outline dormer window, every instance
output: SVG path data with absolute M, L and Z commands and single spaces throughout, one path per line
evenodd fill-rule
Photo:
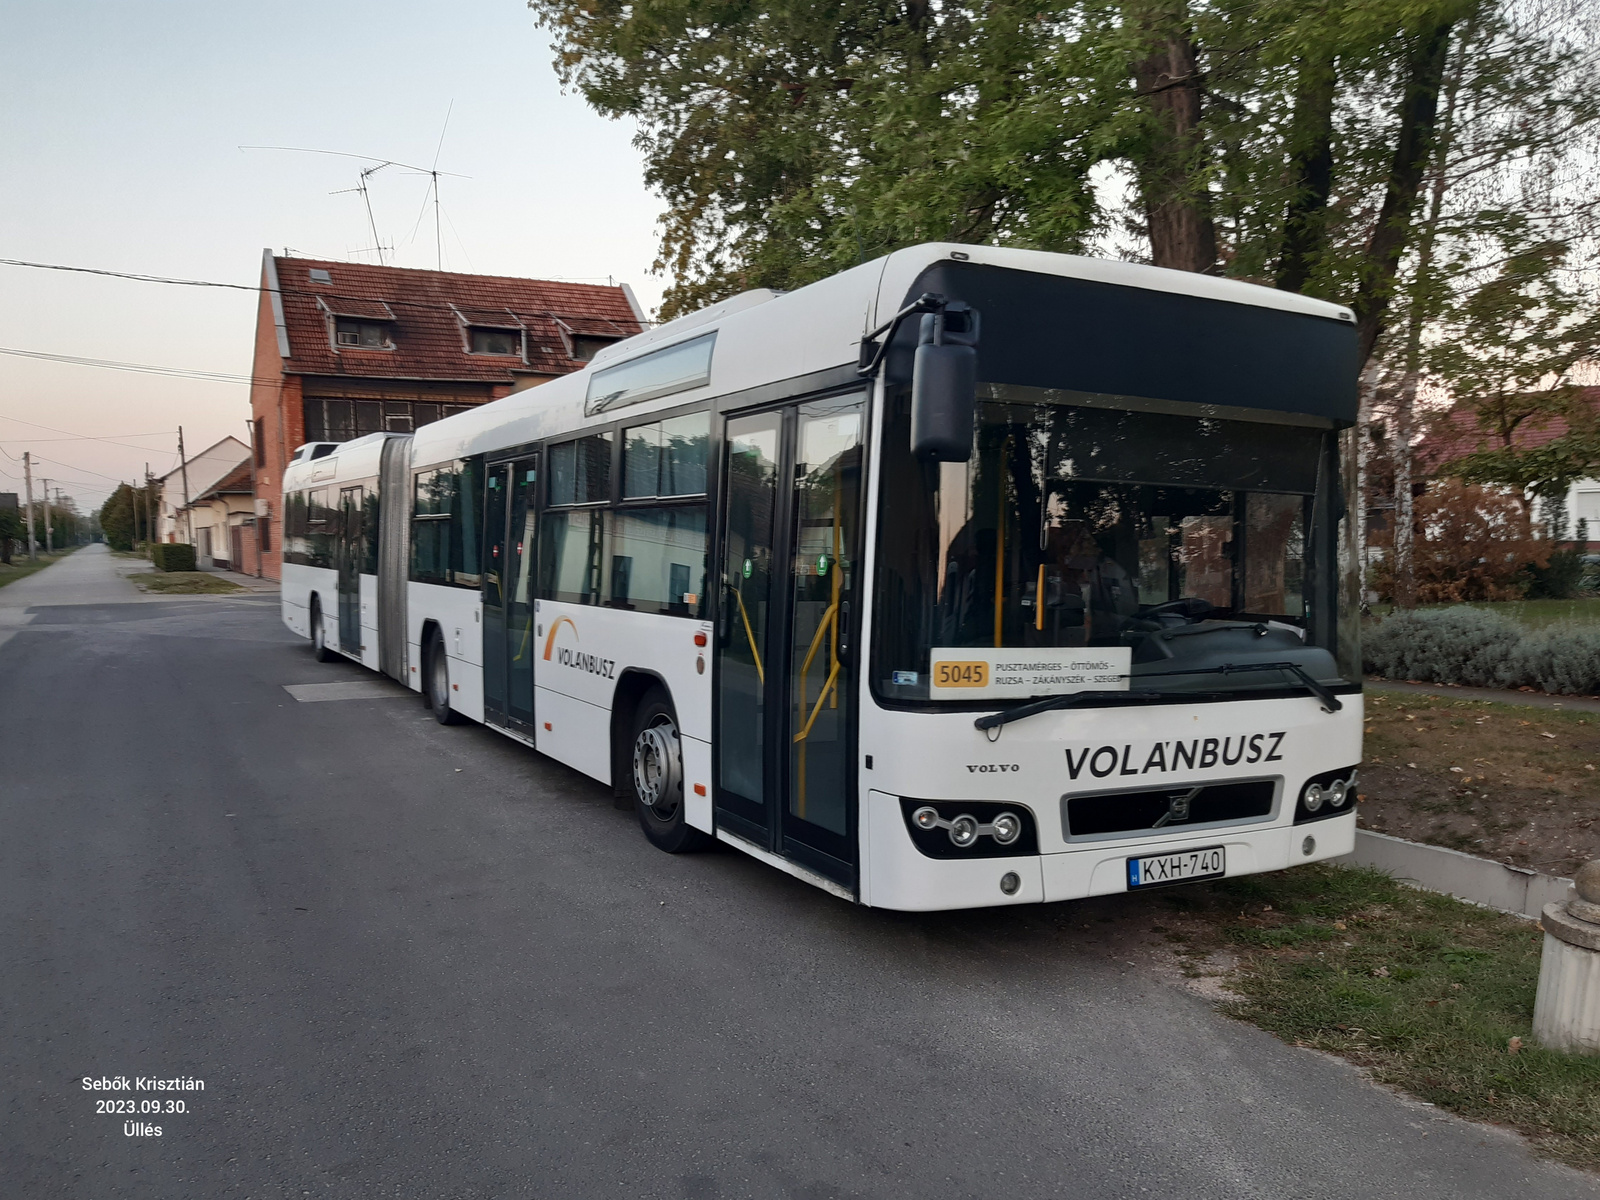
M 452 303 L 451 307 L 461 332 L 463 348 L 470 354 L 510 357 L 526 361 L 526 327 L 524 322 L 508 308 L 493 309 L 461 308 Z
M 395 344 L 394 333 L 397 321 L 391 308 L 382 300 L 348 297 L 331 297 L 317 296 L 317 303 L 329 322 L 330 339 L 335 349 L 391 350 Z
M 589 362 L 605 347 L 632 335 L 612 321 L 602 319 L 567 317 L 556 319 L 555 323 L 565 345 L 569 358 L 581 362 Z
M 470 349 L 473 354 L 521 356 L 521 331 L 514 330 L 479 328 L 470 328 Z
M 360 321 L 348 318 L 337 318 L 336 323 L 336 344 L 341 347 L 355 347 L 373 349 L 392 349 L 394 344 L 390 336 L 389 329 L 386 323 Z

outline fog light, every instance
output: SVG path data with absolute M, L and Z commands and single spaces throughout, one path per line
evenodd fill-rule
M 1330 805 L 1336 809 L 1342 807 L 1347 797 L 1347 784 L 1342 780 L 1335 780 L 1327 790 L 1327 798 Z
M 952 843 L 959 847 L 964 848 L 971 846 L 976 840 L 979 830 L 978 823 L 971 815 L 962 814 L 951 822 L 949 828 L 949 836 Z
M 931 830 L 937 827 L 939 823 L 939 815 L 936 809 L 930 806 L 923 806 L 915 811 L 912 818 L 914 823 L 922 830 Z
M 1302 852 L 1304 856 L 1309 856 L 1314 853 L 1316 846 L 1314 837 L 1306 836 L 1302 843 Z
M 1015 895 L 1020 889 L 1021 883 L 1020 876 L 1014 872 L 1007 872 L 1000 878 L 1000 889 L 1006 896 Z
M 1303 800 L 1304 806 L 1308 812 L 1317 812 L 1322 807 L 1324 796 L 1323 790 L 1319 784 L 1312 783 L 1305 790 Z
M 1007 812 L 996 816 L 991 824 L 991 833 L 995 841 L 1002 845 L 1008 845 L 1016 841 L 1021 834 L 1022 828 L 1020 819 L 1014 814 Z

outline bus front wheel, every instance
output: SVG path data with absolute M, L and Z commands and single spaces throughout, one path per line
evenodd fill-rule
M 434 628 L 427 644 L 427 651 L 424 659 L 425 685 L 424 698 L 439 724 L 448 725 L 459 723 L 461 717 L 451 707 L 451 689 L 449 677 L 448 658 L 442 634 Z
M 630 757 L 630 784 L 640 825 L 651 844 L 671 854 L 700 850 L 711 843 L 708 835 L 686 823 L 681 743 L 670 699 L 662 689 L 654 688 L 643 696 L 635 713 Z
M 316 661 L 324 663 L 334 661 L 335 652 L 328 646 L 326 636 L 326 627 L 319 599 L 313 595 L 311 600 L 310 615 L 310 628 L 313 653 Z

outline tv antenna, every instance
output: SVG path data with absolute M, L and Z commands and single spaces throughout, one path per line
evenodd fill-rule
M 355 188 L 343 189 L 330 194 L 360 193 L 364 204 L 380 265 L 384 265 L 384 246 L 377 230 L 368 187 L 369 178 L 387 167 L 398 167 L 409 172 L 430 177 L 429 191 L 424 200 L 424 214 L 430 198 L 434 208 L 436 240 L 436 265 L 442 271 L 442 242 L 440 212 L 439 181 L 440 177 L 471 178 L 457 173 L 438 170 L 438 163 L 453 106 L 452 100 L 438 144 L 433 165 L 429 168 L 422 168 L 396 160 L 341 151 L 314 148 L 268 145 L 246 145 L 238 147 L 241 151 L 260 150 L 314 154 L 350 158 L 369 164 L 360 171 Z M 418 226 L 423 215 L 419 213 Z M 393 244 L 387 248 L 393 252 Z

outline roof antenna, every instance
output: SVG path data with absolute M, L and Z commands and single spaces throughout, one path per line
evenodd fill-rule
M 442 241 L 440 221 L 439 174 L 437 166 L 453 109 L 453 97 L 448 107 L 430 174 L 432 178 L 432 184 L 435 219 L 436 245 L 436 269 L 442 272 Z
M 436 260 L 442 265 L 442 241 L 439 236 L 439 209 L 438 184 L 440 177 L 471 178 L 457 173 L 438 170 L 437 164 L 444 140 L 443 129 L 432 167 L 424 169 L 395 160 L 340 151 L 300 147 L 257 145 L 242 145 L 239 150 L 265 150 L 317 154 L 353 158 L 371 164 L 361 170 L 357 186 L 329 194 L 345 194 L 356 192 L 362 196 L 374 242 L 373 250 L 378 254 L 380 265 L 384 265 L 384 247 L 377 231 L 367 183 L 370 176 L 387 167 L 393 166 L 430 177 L 436 220 Z M 450 115 L 448 110 L 445 125 L 447 131 Z M 392 244 L 387 249 L 392 253 L 394 248 Z

